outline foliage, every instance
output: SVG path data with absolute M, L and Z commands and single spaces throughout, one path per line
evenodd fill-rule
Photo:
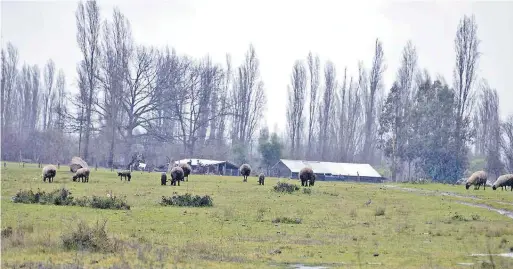
M 300 188 L 300 187 L 294 184 L 292 184 L 284 182 L 279 182 L 272 188 L 277 192 L 281 192 L 292 193 L 299 190 Z
M 260 132 L 259 142 L 258 149 L 261 155 L 262 159 L 262 164 L 268 168 L 277 163 L 281 157 L 283 148 L 283 145 L 280 140 L 277 134 L 273 132 L 270 136 L 268 128 L 263 128 Z
M 62 188 L 49 193 L 39 190 L 35 193 L 31 190 L 19 190 L 11 200 L 15 203 L 37 204 L 56 205 L 65 205 L 87 207 L 105 209 L 130 210 L 130 206 L 123 199 L 110 195 L 106 197 L 92 196 L 92 198 L 86 197 L 78 198 L 74 198 L 69 190 Z
M 456 136 L 454 121 L 456 116 L 455 97 L 455 91 L 439 80 L 432 82 L 428 76 L 423 80 L 415 97 L 415 104 L 412 113 L 412 128 L 415 135 L 409 146 L 414 154 L 418 164 L 418 168 L 423 175 L 436 181 L 448 182 L 455 182 L 462 177 L 465 168 L 466 168 L 468 160 L 466 152 L 466 147 L 457 152 L 457 146 L 461 138 Z
M 213 202 L 212 198 L 208 195 L 202 196 L 197 195 L 193 196 L 191 194 L 187 193 L 183 195 L 173 195 L 172 197 L 168 197 L 162 196 L 162 201 L 159 203 L 164 206 L 170 205 L 172 206 L 187 207 L 211 207 L 213 206 Z
M 301 224 L 302 222 L 301 218 L 297 218 L 283 217 L 279 217 L 272 220 L 272 223 L 276 223 L 293 224 Z
M 22 190 L 18 191 L 12 199 L 13 203 L 25 203 L 27 204 L 32 203 L 40 204 L 63 205 L 73 205 L 73 198 L 70 191 L 64 188 L 60 188 L 49 193 L 39 190 L 35 193 L 31 190 Z
M 76 226 L 70 226 L 74 229 L 61 235 L 61 240 L 63 247 L 67 250 L 84 250 L 96 252 L 114 252 L 117 248 L 117 244 L 113 240 L 109 238 L 106 229 L 106 220 L 101 223 L 98 220 L 94 226 L 90 226 L 85 222 L 83 220 L 79 220 Z

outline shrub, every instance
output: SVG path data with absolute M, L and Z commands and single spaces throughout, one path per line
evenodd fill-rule
M 39 190 L 35 193 L 31 190 L 25 191 L 21 190 L 12 198 L 13 202 L 18 203 L 46 204 L 55 205 L 66 205 L 88 207 L 104 209 L 130 210 L 130 206 L 122 199 L 115 196 L 102 197 L 94 196 L 92 198 L 86 197 L 75 199 L 71 196 L 71 192 L 65 188 L 61 188 L 48 193 Z
M 279 217 L 272 220 L 272 223 L 276 223 L 293 224 L 301 224 L 302 222 L 303 221 L 299 218 L 280 217 Z
M 299 190 L 300 189 L 297 185 L 284 182 L 278 182 L 277 185 L 276 185 L 273 187 L 276 192 L 281 192 L 292 193 Z
M 195 195 L 197 196 L 192 196 L 191 194 L 187 193 L 183 195 L 173 195 L 172 197 L 168 197 L 162 196 L 162 201 L 159 203 L 164 206 L 170 205 L 172 206 L 187 207 L 212 207 L 213 205 L 213 201 L 211 197 L 207 195 L 203 196 Z
M 98 220 L 95 226 L 90 226 L 84 221 L 80 220 L 74 229 L 61 235 L 61 239 L 63 246 L 66 250 L 85 250 L 97 252 L 111 252 L 115 251 L 117 247 L 116 243 L 111 240 L 108 236 L 106 229 L 106 219 L 101 224 Z
M 309 188 L 304 188 L 303 191 L 304 195 L 305 194 L 311 195 L 312 190 Z
M 73 202 L 73 198 L 70 191 L 64 188 L 61 188 L 48 193 L 39 190 L 35 193 L 31 190 L 26 191 L 22 190 L 18 191 L 14 197 L 12 198 L 13 202 L 18 203 L 37 203 L 42 204 L 65 205 L 71 205 Z
M 88 198 L 89 206 L 93 208 L 106 209 L 128 210 L 130 210 L 130 206 L 123 200 L 122 199 L 115 196 L 105 197 L 98 196 L 94 196 L 89 200 Z

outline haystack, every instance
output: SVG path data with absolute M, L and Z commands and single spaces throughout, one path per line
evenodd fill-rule
M 74 156 L 76 157 L 73 157 L 69 166 L 70 166 L 70 171 L 74 173 L 76 173 L 77 170 L 81 168 L 88 168 L 88 164 L 82 159 L 80 157 Z

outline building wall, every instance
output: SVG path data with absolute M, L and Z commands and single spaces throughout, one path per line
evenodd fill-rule
M 291 170 L 280 161 L 280 162 L 273 166 L 272 171 L 272 176 L 276 177 L 280 177 L 289 178 L 291 177 Z M 295 178 L 297 178 L 297 174 L 296 172 Z M 294 177 L 294 176 L 292 177 L 293 179 Z

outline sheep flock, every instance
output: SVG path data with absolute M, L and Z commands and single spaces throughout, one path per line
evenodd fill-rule
M 168 172 L 162 172 L 160 175 L 160 181 L 161 185 L 166 185 L 169 181 L 171 186 L 180 186 L 180 181 L 189 181 L 189 177 L 193 170 L 191 164 L 192 161 L 187 163 L 174 163 L 169 166 Z M 86 162 L 78 157 L 73 157 L 69 167 L 72 174 L 71 178 L 73 182 L 81 182 L 85 183 L 89 182 L 91 171 Z M 481 170 L 473 172 L 464 182 L 465 188 L 468 191 L 472 185 L 474 190 L 486 189 L 490 176 L 486 171 Z M 513 173 L 507 173 L 497 177 L 493 184 L 487 186 L 494 190 L 501 189 L 513 191 Z M 316 174 L 311 167 L 305 166 L 299 172 L 297 178 L 301 183 L 301 186 L 307 187 L 311 187 L 315 185 L 316 178 Z M 58 170 L 55 165 L 50 164 L 42 167 L 42 176 L 43 182 L 53 182 Z M 242 182 L 248 182 L 248 178 L 253 171 L 251 166 L 246 162 L 239 167 L 239 173 L 243 178 Z M 131 170 L 123 170 L 117 171 L 117 175 L 122 180 L 130 182 L 133 175 Z M 266 175 L 263 173 L 252 174 L 258 177 L 257 181 L 258 185 L 264 185 Z M 169 178 L 167 175 L 169 172 Z

